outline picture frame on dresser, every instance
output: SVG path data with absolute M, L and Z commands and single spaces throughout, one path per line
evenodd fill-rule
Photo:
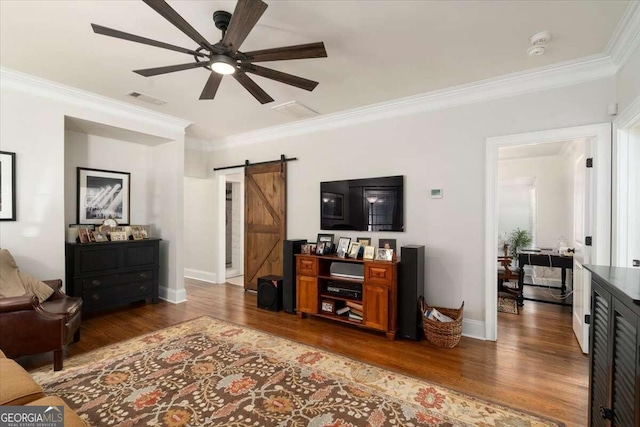
M 102 224 L 105 219 L 115 219 L 119 225 L 127 225 L 130 221 L 130 172 L 124 172 L 77 167 L 77 223 L 82 224 Z
M 11 152 L 0 151 L 0 221 L 17 221 L 16 211 L 17 213 L 16 194 L 16 154 Z

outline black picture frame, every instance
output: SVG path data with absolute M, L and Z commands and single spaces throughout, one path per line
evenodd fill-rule
M 331 254 L 332 252 L 333 242 L 334 238 L 334 234 L 329 234 L 319 233 L 317 239 L 317 248 L 320 248 L 320 243 L 324 243 L 322 255 Z
M 323 219 L 344 220 L 344 195 L 339 193 L 325 192 L 321 192 L 321 216 Z
M 380 238 L 379 241 L 378 247 L 381 248 L 385 248 L 387 243 L 389 245 L 388 249 L 393 249 L 395 253 L 396 247 L 396 239 L 386 239 Z
M 0 151 L 0 221 L 17 221 L 16 180 L 16 153 L 10 152 Z
M 128 225 L 130 221 L 130 172 L 125 172 L 77 167 L 77 224 L 101 224 L 107 218 L 115 219 L 119 225 Z

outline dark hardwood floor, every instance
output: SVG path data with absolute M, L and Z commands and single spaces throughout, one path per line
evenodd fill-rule
M 65 358 L 82 353 L 204 315 L 260 330 L 320 348 L 486 399 L 565 422 L 568 426 L 585 426 L 587 422 L 588 392 L 588 357 L 581 352 L 572 331 L 570 308 L 526 301 L 520 315 L 499 313 L 499 338 L 497 342 L 488 342 L 464 337 L 455 349 L 438 349 L 425 341 L 417 342 L 403 340 L 387 341 L 384 335 L 362 329 L 317 318 L 298 319 L 295 315 L 280 312 L 276 313 L 256 308 L 256 295 L 234 285 L 212 285 L 187 279 L 188 302 L 178 305 L 162 301 L 158 305 L 138 303 L 125 308 L 84 315 L 81 341 L 67 346 Z M 19 358 L 19 362 L 28 370 L 52 364 L 52 354 Z

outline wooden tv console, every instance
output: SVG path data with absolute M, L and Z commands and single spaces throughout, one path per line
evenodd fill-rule
M 297 313 L 300 318 L 312 315 L 366 328 L 385 332 L 387 339 L 394 340 L 397 332 L 397 261 L 364 261 L 360 259 L 345 259 L 334 256 L 324 256 L 304 254 L 296 254 L 296 285 Z M 364 265 L 364 279 L 353 279 L 330 275 L 330 265 L 335 262 L 356 263 Z M 336 307 L 346 306 L 349 301 L 362 305 L 362 321 L 353 320 L 344 315 L 335 314 L 335 308 L 331 311 L 326 309 L 332 305 Z M 361 298 L 337 295 L 328 293 L 327 288 L 330 282 L 334 286 L 342 283 L 361 288 Z

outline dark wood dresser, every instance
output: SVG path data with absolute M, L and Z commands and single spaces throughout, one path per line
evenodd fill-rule
M 588 265 L 584 266 L 592 273 L 592 291 L 589 360 L 590 366 L 589 387 L 589 425 L 595 427 L 617 426 L 622 427 L 640 427 L 640 269 Z
M 118 306 L 141 300 L 151 299 L 154 304 L 158 302 L 159 246 L 161 239 L 147 239 L 135 241 L 107 242 L 78 244 L 66 243 L 66 294 L 83 298 L 83 310 L 89 311 Z

